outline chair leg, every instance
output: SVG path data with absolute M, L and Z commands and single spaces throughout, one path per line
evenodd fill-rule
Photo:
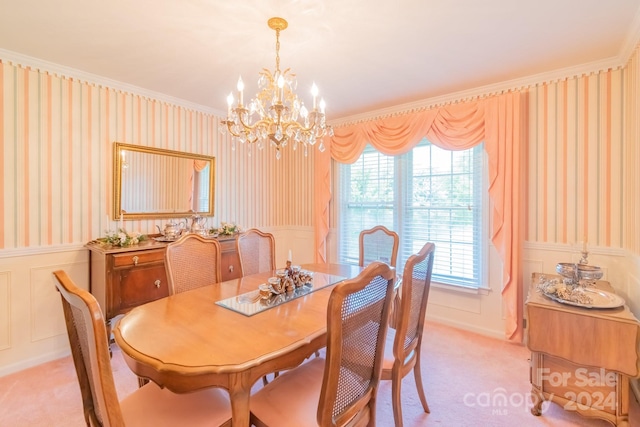
M 419 347 L 416 355 L 417 359 L 413 370 L 414 370 L 415 381 L 418 394 L 424 410 L 426 413 L 430 413 L 430 411 L 426 398 L 423 385 L 421 371 L 421 367 L 420 363 L 421 357 L 420 349 Z
M 402 379 L 399 374 L 399 372 L 392 372 L 392 403 L 395 427 L 402 427 L 403 425 L 402 413 L 401 402 L 401 387 Z
M 142 387 L 148 383 L 149 383 L 149 379 L 140 377 L 138 377 L 138 382 L 139 388 Z

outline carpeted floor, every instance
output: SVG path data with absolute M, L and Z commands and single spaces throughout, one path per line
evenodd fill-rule
M 556 404 L 545 405 L 543 416 L 537 417 L 530 414 L 529 353 L 525 347 L 463 331 L 429 321 L 426 327 L 422 362 L 427 399 L 431 410 L 430 415 L 423 412 L 416 393 L 412 374 L 403 380 L 403 413 L 405 427 L 430 426 L 460 427 L 469 426 L 519 426 L 610 426 L 606 421 L 585 418 L 575 413 L 566 411 Z M 84 426 L 81 400 L 76 376 L 71 358 L 67 357 L 0 378 L 0 427 L 67 427 Z M 123 397 L 138 387 L 137 380 L 125 364 L 119 350 L 113 347 L 113 371 L 119 395 Z M 390 397 L 391 383 L 385 381 L 378 391 L 377 426 L 393 426 L 393 416 Z M 640 409 L 632 393 L 631 404 L 630 427 L 640 427 Z M 506 405 L 493 404 L 506 396 Z

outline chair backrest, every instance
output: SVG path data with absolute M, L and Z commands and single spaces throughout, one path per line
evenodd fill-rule
M 329 299 L 327 315 L 327 341 L 326 362 L 317 415 L 319 425 L 341 426 L 348 422 L 352 425 L 366 425 L 375 418 L 375 400 L 381 372 L 388 318 L 394 283 L 394 272 L 388 265 L 380 262 L 373 262 L 354 279 L 346 280 L 336 285 Z
M 87 291 L 76 286 L 64 271 L 60 270 L 53 273 L 57 281 L 56 286 L 61 295 L 64 314 L 73 359 L 80 386 L 83 403 L 85 419 L 88 425 L 100 426 L 125 426 L 113 378 L 105 321 L 98 303 L 94 296 Z
M 275 240 L 273 235 L 269 233 L 264 233 L 256 229 L 250 229 L 238 236 L 237 241 L 237 248 L 240 260 L 241 271 L 243 276 L 274 270 L 276 269 L 275 256 Z
M 221 282 L 221 252 L 219 242 L 215 239 L 208 239 L 196 234 L 187 234 L 176 241 L 168 244 L 166 248 L 165 263 L 169 285 L 169 294 L 172 295 L 192 289 Z
M 405 264 L 402 278 L 400 306 L 395 318 L 396 333 L 393 352 L 396 360 L 405 361 L 410 354 L 421 342 L 430 287 L 435 251 L 435 245 L 431 243 L 426 243 L 417 254 L 411 255 Z
M 374 261 L 381 261 L 395 268 L 399 244 L 399 237 L 397 233 L 379 225 L 367 230 L 360 231 L 359 240 L 359 265 L 363 267 Z

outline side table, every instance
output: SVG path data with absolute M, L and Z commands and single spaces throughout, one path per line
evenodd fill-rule
M 528 298 L 525 305 L 527 322 L 525 334 L 526 343 L 531 352 L 530 381 L 532 385 L 533 415 L 541 415 L 542 404 L 545 400 L 555 402 L 567 410 L 576 411 L 584 416 L 604 419 L 617 426 L 627 427 L 629 407 L 629 378 L 640 375 L 640 324 L 627 306 L 610 309 L 592 309 L 572 306 L 553 301 L 538 292 L 536 288 L 542 274 L 533 273 Z M 607 281 L 597 281 L 596 287 L 613 293 L 613 289 Z M 544 274 L 548 278 L 561 277 L 551 274 Z

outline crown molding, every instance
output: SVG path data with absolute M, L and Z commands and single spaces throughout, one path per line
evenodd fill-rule
M 344 126 L 410 112 L 422 110 L 450 104 L 472 100 L 486 97 L 511 91 L 520 90 L 546 83 L 565 80 L 569 78 L 592 74 L 611 69 L 622 68 L 621 56 L 617 56 L 601 60 L 519 78 L 448 94 L 376 110 L 332 120 L 328 122 L 334 127 Z
M 638 7 L 631 26 L 617 56 L 552 71 L 510 80 L 444 95 L 384 108 L 359 114 L 331 120 L 327 122 L 334 127 L 339 127 L 405 113 L 486 97 L 510 91 L 518 90 L 542 84 L 595 73 L 612 69 L 624 68 L 640 43 L 640 7 Z
M 18 66 L 27 67 L 46 73 L 78 80 L 89 84 L 112 89 L 128 93 L 132 93 L 150 99 L 156 100 L 188 109 L 210 114 L 221 118 L 225 113 L 207 106 L 189 102 L 185 100 L 122 82 L 55 63 L 32 57 L 4 49 L 0 49 L 0 61 L 6 61 Z

